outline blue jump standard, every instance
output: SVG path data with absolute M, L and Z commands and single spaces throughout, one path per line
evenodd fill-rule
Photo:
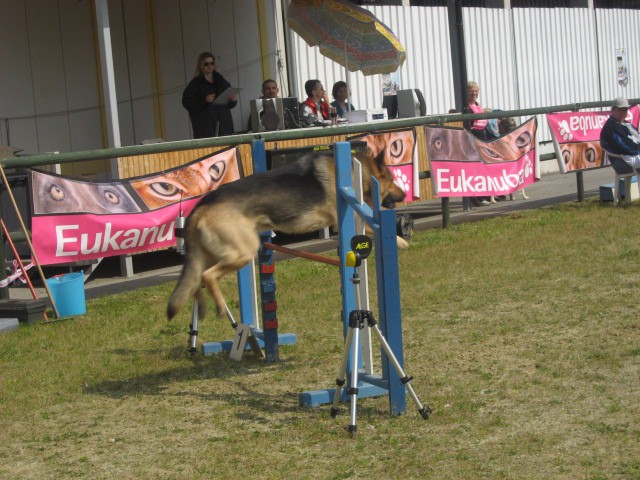
M 233 340 L 226 340 L 228 341 L 212 342 L 202 344 L 201 349 L 203 355 L 210 355 L 224 351 L 230 351 L 233 344 Z M 278 334 L 278 345 L 294 345 L 297 341 L 296 335 L 292 333 Z M 252 334 L 256 337 L 261 348 L 264 348 L 263 331 L 252 328 Z M 251 348 L 248 342 L 244 350 L 250 350 Z
M 379 375 L 365 374 L 363 370 L 359 370 L 358 378 L 359 380 L 357 398 L 363 398 L 388 395 L 389 391 L 387 387 L 388 381 L 384 379 Z M 304 392 L 299 394 L 299 406 L 315 407 L 320 405 L 333 403 L 335 392 L 335 388 L 320 390 Z M 344 402 L 350 399 L 347 390 L 343 387 L 341 393 L 340 401 Z

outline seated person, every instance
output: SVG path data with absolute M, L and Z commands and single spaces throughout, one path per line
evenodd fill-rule
M 477 100 L 479 95 L 479 85 L 474 81 L 469 81 L 467 85 L 468 89 L 468 106 L 463 108 L 463 113 L 483 113 L 484 110 Z M 482 140 L 489 140 L 489 134 L 486 128 L 488 124 L 488 120 L 484 119 L 478 119 L 480 120 L 470 121 L 468 120 L 463 122 L 464 128 L 472 133 L 476 137 Z M 490 205 L 490 201 L 488 197 L 471 197 L 471 203 L 475 206 L 485 206 Z
M 484 119 L 480 119 L 476 120 L 467 120 L 463 122 L 464 128 L 469 131 L 478 138 L 486 141 L 495 138 L 492 131 L 487 128 L 490 120 Z M 468 81 L 468 106 L 463 109 L 463 113 L 483 113 L 486 111 L 477 100 L 479 95 L 479 87 L 477 82 L 473 81 Z
M 262 95 L 260 98 L 277 98 L 279 93 L 279 89 L 278 85 L 276 81 L 272 79 L 268 79 L 263 82 L 261 89 Z
M 332 91 L 332 95 L 335 100 L 331 103 L 331 107 L 334 107 L 336 110 L 337 116 L 341 118 L 345 118 L 348 111 L 354 111 L 355 109 L 353 105 L 349 101 L 348 103 L 349 91 L 346 82 L 342 81 L 337 81 L 333 86 Z
M 272 79 L 268 79 L 263 82 L 261 89 L 262 95 L 259 99 L 272 98 L 278 98 L 279 89 L 278 85 L 276 81 Z M 247 131 L 252 132 L 252 121 L 250 115 L 248 122 Z M 264 112 L 261 113 L 264 114 Z
M 305 91 L 308 98 L 300 105 L 299 114 L 301 124 L 308 126 L 313 125 L 317 122 L 321 122 L 330 120 L 329 101 L 327 94 L 320 80 L 314 79 L 308 80 L 305 84 Z
M 611 110 L 610 116 L 605 123 L 601 131 L 600 138 L 600 142 L 602 149 L 606 151 L 610 157 L 620 158 L 637 171 L 640 171 L 640 134 L 626 119 L 629 107 L 628 99 L 619 97 L 614 100 Z

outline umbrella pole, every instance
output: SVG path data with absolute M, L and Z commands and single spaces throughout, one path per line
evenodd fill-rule
M 345 103 L 347 107 L 347 111 L 349 111 L 350 93 L 350 88 L 349 71 L 347 65 L 346 44 L 346 40 L 345 43 L 345 80 L 347 87 L 347 98 L 345 99 Z
M 347 97 L 345 103 L 347 106 L 347 111 L 350 111 L 349 104 L 350 106 L 350 91 L 349 70 L 348 66 L 347 47 L 347 41 L 350 34 L 353 28 L 354 22 L 352 22 L 348 31 L 344 39 L 344 49 L 345 71 L 345 81 L 347 85 Z

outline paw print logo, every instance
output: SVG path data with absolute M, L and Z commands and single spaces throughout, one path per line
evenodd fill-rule
M 563 120 L 558 123 L 559 128 L 559 132 L 562 137 L 566 142 L 566 140 L 570 140 L 574 137 L 573 136 L 570 132 L 570 130 L 568 124 L 566 120 Z
M 403 173 L 401 169 L 394 169 L 393 172 L 394 179 L 394 183 L 406 193 L 410 190 L 409 180 L 405 174 Z

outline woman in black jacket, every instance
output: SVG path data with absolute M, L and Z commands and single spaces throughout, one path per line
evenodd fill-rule
M 189 83 L 183 93 L 182 104 L 189 114 L 192 125 L 194 138 L 202 138 L 234 134 L 234 127 L 230 109 L 237 105 L 237 95 L 230 96 L 228 103 L 222 105 L 214 104 L 214 99 L 232 85 L 215 70 L 215 60 L 213 54 L 205 52 L 199 55 L 194 77 Z

